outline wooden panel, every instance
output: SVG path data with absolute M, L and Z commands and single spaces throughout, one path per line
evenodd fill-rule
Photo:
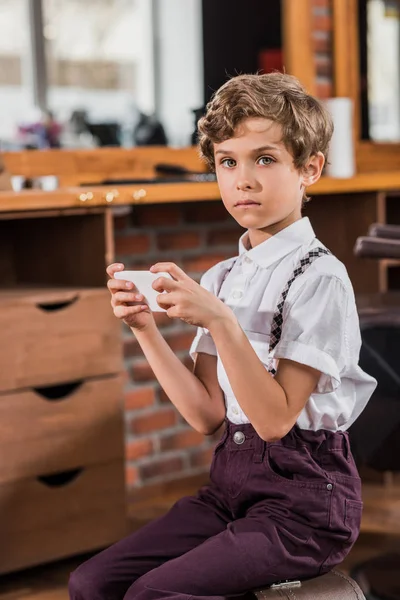
M 361 173 L 367 173 L 376 172 L 377 178 L 386 173 L 389 169 L 395 172 L 400 172 L 400 144 L 392 143 L 380 143 L 364 141 L 362 142 L 358 142 L 356 150 L 356 157 L 357 171 Z
M 56 289 L 52 290 L 13 290 L 0 292 L 0 330 L 2 334 L 2 343 L 0 349 L 0 392 L 21 388 L 43 386 L 101 375 L 118 373 L 121 369 L 121 343 L 120 324 L 115 318 L 110 307 L 110 297 L 107 289 L 85 289 L 71 290 Z
M 124 457 L 124 437 L 122 395 L 122 377 L 110 377 L 77 382 L 34 390 L 27 390 L 6 394 L 0 394 L 0 483 L 45 474 L 54 473 L 92 464 L 108 462 Z
M 37 177 L 49 175 L 58 176 L 60 185 L 79 185 L 85 183 L 95 183 L 110 179 L 137 178 L 151 178 L 155 176 L 154 165 L 160 163 L 177 165 L 193 171 L 205 171 L 205 164 L 200 160 L 197 149 L 193 147 L 183 148 L 176 148 L 151 146 L 130 149 L 118 148 L 102 148 L 78 150 L 38 150 L 4 153 L 4 161 L 7 169 L 13 175 L 22 175 L 26 177 Z
M 297 77 L 311 94 L 315 94 L 316 84 L 316 67 L 314 57 L 312 34 L 312 4 L 311 0 L 282 0 L 283 37 L 284 39 L 284 66 L 286 72 Z
M 2 542 L 0 554 L 0 573 L 4 573 L 24 567 L 38 564 L 58 558 L 107 546 L 124 536 L 127 531 L 123 461 L 115 461 L 106 464 L 90 467 L 77 474 L 71 473 L 69 482 L 62 484 L 54 480 L 25 479 L 0 485 L 0 530 Z
M 309 217 L 317 236 L 345 265 L 356 293 L 371 293 L 379 291 L 379 265 L 377 261 L 361 259 L 354 256 L 353 250 L 357 237 L 367 234 L 368 226 L 377 220 L 377 194 L 354 194 L 350 196 L 343 195 L 337 196 L 325 196 L 314 200 L 307 204 L 304 211 L 304 215 Z

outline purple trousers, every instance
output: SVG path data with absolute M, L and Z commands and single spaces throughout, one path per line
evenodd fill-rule
M 282 439 L 276 442 L 264 442 L 250 424 L 236 425 L 227 422 L 225 431 L 215 450 L 210 476 L 211 482 L 193 497 L 186 497 L 177 502 L 168 513 L 85 562 L 71 574 L 69 587 L 71 600 L 184 600 L 193 599 L 222 600 L 228 597 L 243 597 L 252 590 L 286 579 L 308 579 L 329 571 L 344 559 L 358 536 L 362 510 L 360 481 L 349 446 L 348 433 L 323 431 L 313 432 L 301 430 L 296 426 Z

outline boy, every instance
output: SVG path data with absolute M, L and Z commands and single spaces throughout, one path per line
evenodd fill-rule
M 198 431 L 210 435 L 225 421 L 225 433 L 216 448 L 210 474 L 211 482 L 194 497 L 183 498 L 165 515 L 82 565 L 70 578 L 71 599 L 179 600 L 236 597 L 280 580 L 312 578 L 331 569 L 345 557 L 358 535 L 362 509 L 360 480 L 351 454 L 346 430 L 363 409 L 377 383 L 357 367 L 360 337 L 353 291 L 344 266 L 316 239 L 308 219 L 300 217 L 306 189 L 320 178 L 332 132 L 332 121 L 321 103 L 307 94 L 295 78 L 277 73 L 266 75 L 243 75 L 232 79 L 218 90 L 199 124 L 201 152 L 216 173 L 225 209 L 247 230 L 239 241 L 239 256 L 210 268 L 199 285 L 173 263 L 160 263 L 151 268 L 153 272 L 168 271 L 174 279 L 159 278 L 153 285 L 161 294 L 157 300 L 171 318 L 179 318 L 200 328 L 190 350 L 195 362 L 193 374 L 183 366 L 163 339 L 146 304 L 131 284 L 112 278 L 124 266 L 116 263 L 108 268 L 114 313 L 130 326 L 162 387 L 185 419 Z

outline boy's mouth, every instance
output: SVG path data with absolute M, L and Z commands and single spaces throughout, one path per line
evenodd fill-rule
M 254 201 L 250 199 L 244 199 L 246 200 L 241 200 L 236 203 L 235 206 L 236 207 L 244 207 L 242 208 L 253 206 L 260 206 L 260 203 Z

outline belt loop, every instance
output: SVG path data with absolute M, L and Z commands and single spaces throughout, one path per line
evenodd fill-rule
M 349 435 L 347 431 L 343 431 L 342 434 L 343 434 L 344 444 L 344 451 L 345 457 L 347 462 L 349 462 L 351 453 L 351 449 L 350 444 Z
M 253 462 L 256 463 L 261 463 L 263 462 L 266 448 L 266 443 L 256 432 L 256 440 L 254 457 Z

